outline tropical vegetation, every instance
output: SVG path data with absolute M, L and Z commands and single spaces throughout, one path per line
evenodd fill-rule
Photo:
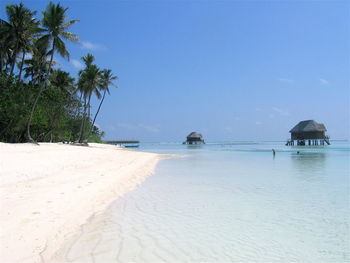
M 50 2 L 42 13 L 42 17 L 37 17 L 37 12 L 29 9 L 21 3 L 6 6 L 6 18 L 0 18 L 0 141 L 7 142 L 55 142 L 59 141 L 68 142 L 78 142 L 83 143 L 89 141 L 101 142 L 104 131 L 100 131 L 95 122 L 110 87 L 115 86 L 114 82 L 117 78 L 110 69 L 101 69 L 95 63 L 95 58 L 91 53 L 81 58 L 86 67 L 79 71 L 76 78 L 72 77 L 70 73 L 62 70 L 54 59 L 60 57 L 69 60 L 70 54 L 66 44 L 68 41 L 79 43 L 78 36 L 68 30 L 79 20 L 67 20 L 67 8 L 55 3 Z M 100 100 L 98 108 L 92 119 L 91 111 L 92 107 L 91 103 L 94 96 Z

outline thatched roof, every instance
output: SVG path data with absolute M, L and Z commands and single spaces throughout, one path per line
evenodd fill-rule
M 322 132 L 327 131 L 326 127 L 321 123 L 317 123 L 316 121 L 312 120 L 306 120 L 298 123 L 294 128 L 290 130 L 291 133 L 310 132 Z
M 202 134 L 195 132 L 191 132 L 187 137 L 187 139 L 192 139 L 197 138 L 195 139 L 199 138 L 202 139 L 203 135 L 202 137 Z

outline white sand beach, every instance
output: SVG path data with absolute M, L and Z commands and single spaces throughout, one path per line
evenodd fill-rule
M 8 144 L 0 143 L 0 227 L 0 262 L 48 262 L 50 258 L 70 236 L 74 235 L 85 222 L 94 215 L 104 210 L 113 200 L 132 189 L 152 173 L 157 162 L 162 157 L 156 154 L 136 152 L 123 149 L 110 145 L 92 144 L 88 147 L 45 143 L 38 146 L 31 144 Z

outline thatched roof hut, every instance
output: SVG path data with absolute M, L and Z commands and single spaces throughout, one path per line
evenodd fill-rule
M 311 120 L 306 120 L 300 122 L 296 125 L 290 130 L 291 136 L 291 141 L 297 140 L 298 141 L 298 145 L 305 145 L 305 140 L 309 140 L 309 144 L 311 144 L 311 140 L 315 141 L 320 140 L 322 140 L 321 145 L 325 140 L 327 144 L 328 142 L 329 144 L 328 137 L 325 133 L 327 130 L 324 124 L 316 122 L 317 121 Z M 318 145 L 317 141 L 315 144 Z
M 191 132 L 188 136 L 187 135 L 186 142 L 183 143 L 185 144 L 200 144 L 204 143 L 204 142 L 202 134 L 196 132 Z

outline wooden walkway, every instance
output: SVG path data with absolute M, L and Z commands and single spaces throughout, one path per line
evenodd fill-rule
M 137 144 L 141 142 L 137 140 L 107 140 L 103 142 L 106 142 L 104 143 L 111 144 Z

